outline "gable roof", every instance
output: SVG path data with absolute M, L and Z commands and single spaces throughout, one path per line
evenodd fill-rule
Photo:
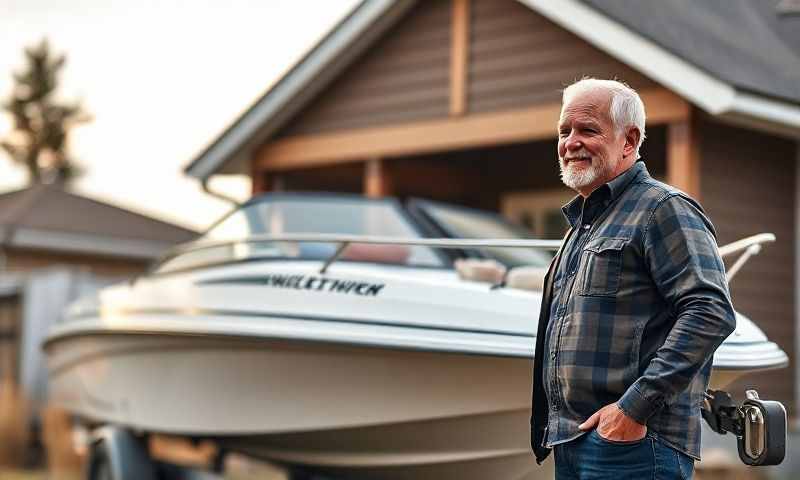
M 41 249 L 85 254 L 143 259 L 154 258 L 172 245 L 188 241 L 197 236 L 197 232 L 68 192 L 59 187 L 47 185 L 37 185 L 20 190 L 0 194 L 0 246 Z
M 710 114 L 733 121 L 791 136 L 800 136 L 800 70 L 790 68 L 800 63 L 796 40 L 786 39 L 796 32 L 790 24 L 765 21 L 766 7 L 747 7 L 748 0 L 725 1 L 717 0 L 695 12 L 696 3 L 686 0 L 662 0 L 658 2 L 628 2 L 624 0 L 516 0 L 555 23 L 670 89 Z M 364 0 L 249 109 L 184 168 L 187 174 L 205 181 L 213 174 L 248 171 L 247 162 L 253 150 L 265 142 L 331 82 L 366 49 L 413 7 L 415 0 Z M 774 79 L 764 80 L 771 72 L 738 73 L 737 68 L 757 69 L 776 66 L 775 62 L 764 62 L 760 57 L 773 48 L 780 50 L 780 57 L 789 62 Z M 747 28 L 757 45 L 744 47 L 723 34 L 725 29 Z M 724 13 L 714 13 L 714 7 L 725 8 L 730 4 L 735 7 Z M 720 58 L 709 60 L 718 50 Z M 706 42 L 700 49 L 694 42 Z M 770 28 L 779 28 L 779 33 L 771 32 Z M 778 0 L 765 2 L 771 6 Z
M 800 16 L 782 15 L 776 7 L 780 0 L 706 0 L 699 2 L 692 0 L 677 0 L 650 2 L 643 8 L 635 8 L 638 4 L 623 0 L 581 0 L 586 4 L 697 67 L 737 88 L 793 102 L 800 102 Z

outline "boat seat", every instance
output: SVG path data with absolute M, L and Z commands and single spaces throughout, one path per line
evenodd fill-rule
M 460 278 L 464 280 L 483 282 L 498 284 L 504 281 L 507 287 L 529 290 L 541 291 L 543 287 L 543 282 L 547 269 L 540 267 L 528 266 L 516 267 L 509 270 L 497 261 L 489 259 L 457 259 L 454 264 L 456 270 Z
M 544 278 L 547 272 L 547 268 L 531 266 L 514 267 L 510 270 L 506 278 L 506 285 L 511 288 L 540 291 L 543 289 Z
M 376 244 L 361 244 L 355 243 L 348 246 L 343 253 L 341 257 L 342 259 L 354 261 L 375 262 L 397 264 L 406 264 L 411 252 L 409 247 L 402 245 Z
M 461 280 L 484 282 L 495 284 L 502 282 L 507 270 L 505 266 L 494 260 L 490 259 L 455 259 L 454 266 Z

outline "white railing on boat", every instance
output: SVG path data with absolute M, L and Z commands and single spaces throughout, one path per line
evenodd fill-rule
M 250 243 L 277 242 L 326 243 L 338 244 L 336 251 L 325 261 L 319 272 L 321 274 L 342 255 L 346 248 L 352 244 L 376 244 L 414 246 L 426 246 L 435 248 L 452 249 L 514 248 L 533 248 L 549 250 L 556 250 L 561 247 L 562 240 L 522 239 L 462 239 L 440 238 L 408 238 L 331 234 L 262 234 L 236 240 L 195 242 L 178 246 L 166 254 L 164 259 L 172 258 L 183 253 L 206 249 Z
M 777 239 L 773 233 L 762 233 L 733 242 L 719 248 L 719 252 L 722 257 L 729 256 L 739 252 L 743 252 L 741 256 L 736 260 L 726 273 L 727 280 L 730 281 L 747 261 L 754 255 L 759 254 L 763 243 L 773 242 Z
M 170 256 L 191 251 L 235 244 L 246 243 L 275 242 L 297 242 L 385 244 L 459 249 L 464 248 L 536 248 L 550 250 L 556 250 L 561 246 L 562 240 L 522 239 L 463 239 L 441 238 L 408 238 L 381 236 L 372 236 L 329 234 L 280 234 L 276 235 L 262 234 L 235 240 L 215 241 L 206 241 L 181 245 L 170 252 Z
M 463 239 L 441 238 L 400 238 L 396 237 L 331 234 L 260 234 L 238 239 L 214 241 L 197 241 L 177 246 L 167 252 L 162 261 L 187 252 L 241 244 L 272 242 L 311 243 L 333 243 L 338 244 L 336 251 L 325 261 L 319 273 L 323 273 L 339 258 L 347 247 L 352 244 L 375 244 L 419 246 L 448 249 L 524 248 L 531 248 L 549 250 L 557 250 L 562 244 L 562 240 L 524 239 Z M 762 233 L 742 239 L 720 247 L 719 252 L 723 258 L 742 251 L 742 254 L 729 269 L 726 276 L 729 281 L 752 256 L 760 253 L 762 243 L 774 242 L 776 238 L 773 233 Z

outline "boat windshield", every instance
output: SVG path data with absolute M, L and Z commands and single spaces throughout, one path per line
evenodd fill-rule
M 456 238 L 485 239 L 531 239 L 535 238 L 531 233 L 521 226 L 513 224 L 498 214 L 469 208 L 426 201 L 416 200 L 414 205 L 421 210 L 439 226 L 448 236 Z M 521 266 L 547 267 L 553 256 L 552 252 L 530 248 L 491 248 L 482 250 L 485 256 L 492 258 L 510 268 Z
M 318 196 L 304 197 L 283 196 L 259 200 L 247 204 L 232 213 L 210 229 L 198 242 L 230 242 L 220 246 L 191 250 L 171 258 L 158 267 L 159 272 L 178 270 L 205 265 L 259 258 L 292 258 L 306 260 L 324 260 L 333 255 L 338 246 L 333 243 L 254 241 L 246 241 L 254 235 L 327 234 L 421 238 L 420 234 L 395 201 Z M 352 244 L 342 253 L 341 260 L 362 261 L 412 266 L 441 267 L 446 263 L 431 247 L 391 245 Z

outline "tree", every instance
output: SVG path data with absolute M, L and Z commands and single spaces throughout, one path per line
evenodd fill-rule
M 0 145 L 11 157 L 13 161 L 27 168 L 30 184 L 47 183 L 63 184 L 81 173 L 74 160 L 67 152 L 69 131 L 75 126 L 91 120 L 78 102 L 71 103 L 59 101 L 55 96 L 60 72 L 66 61 L 65 55 L 52 55 L 48 41 L 44 39 L 38 45 L 25 48 L 26 66 L 23 71 L 13 73 L 14 85 L 11 95 L 2 104 L 3 109 L 11 115 L 14 128 L 0 141 Z

